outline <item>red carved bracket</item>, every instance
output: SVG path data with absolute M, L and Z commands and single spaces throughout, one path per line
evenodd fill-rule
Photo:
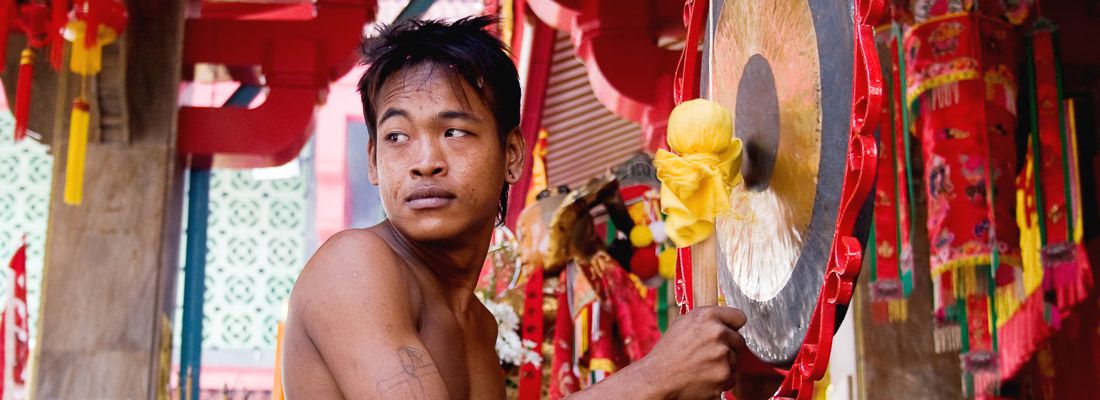
M 818 302 L 808 328 L 806 339 L 789 371 L 780 371 L 785 377 L 773 399 L 809 399 L 813 397 L 815 382 L 823 377 L 828 366 L 836 324 L 836 309 L 838 305 L 847 305 L 851 300 L 862 261 L 862 249 L 858 240 L 851 235 L 861 207 L 872 189 L 877 160 L 877 150 L 872 128 L 878 124 L 879 113 L 871 111 L 880 109 L 884 88 L 870 22 L 881 20 L 884 9 L 884 0 L 855 0 L 853 86 L 852 110 L 847 168 L 843 184 L 834 241 Z M 692 308 L 691 289 L 691 248 L 684 248 L 679 251 L 676 284 L 676 297 L 682 313 Z M 684 58 L 676 75 L 676 102 L 696 97 L 697 68 L 690 63 L 694 50 L 685 48 Z M 686 0 L 684 8 L 689 37 L 706 20 L 697 14 L 706 9 L 704 0 Z
M 203 17 L 186 21 L 183 60 L 187 66 L 202 62 L 239 66 L 260 66 L 269 89 L 264 103 L 256 109 L 181 107 L 179 114 L 179 148 L 183 153 L 217 155 L 218 165 L 234 167 L 262 167 L 280 165 L 294 158 L 308 139 L 315 106 L 322 101 L 329 81 L 339 78 L 356 63 L 356 51 L 364 24 L 373 19 L 377 7 L 375 0 L 319 0 L 313 4 L 295 4 L 285 5 L 207 2 L 203 4 Z
M 538 18 L 548 25 L 559 31 L 566 32 L 572 32 L 576 20 L 580 13 L 581 3 L 582 0 L 554 0 L 550 1 L 528 0 L 527 4 Z
M 571 33 L 576 54 L 584 63 L 593 92 L 603 105 L 620 117 L 641 124 L 645 133 L 645 145 L 651 152 L 664 145 L 667 118 L 673 106 L 673 77 L 681 52 L 659 48 L 655 39 L 661 26 L 669 21 L 661 21 L 663 16 L 679 14 L 657 8 L 679 6 L 672 2 L 647 2 L 641 5 L 629 0 L 529 0 L 528 4 L 540 19 L 559 30 Z

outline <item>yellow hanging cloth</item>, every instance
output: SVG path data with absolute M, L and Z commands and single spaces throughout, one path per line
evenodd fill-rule
M 730 210 L 729 196 L 732 188 L 741 181 L 740 168 L 742 148 L 741 140 L 733 137 L 732 119 L 728 111 L 718 103 L 703 99 L 696 99 L 679 104 L 671 113 L 668 124 L 667 141 L 673 152 L 658 150 L 654 160 L 658 178 L 662 183 L 660 200 L 662 212 L 667 215 L 665 226 L 668 237 L 679 247 L 687 247 L 702 241 L 713 233 L 716 217 Z

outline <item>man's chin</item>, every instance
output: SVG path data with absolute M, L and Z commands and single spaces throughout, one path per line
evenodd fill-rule
M 401 223 L 396 225 L 408 239 L 418 242 L 433 243 L 456 242 L 462 242 L 471 238 L 470 236 L 487 225 L 491 227 L 496 222 L 491 219 L 482 222 L 475 220 L 471 220 L 469 215 L 457 216 L 443 215 L 451 213 L 412 213 Z

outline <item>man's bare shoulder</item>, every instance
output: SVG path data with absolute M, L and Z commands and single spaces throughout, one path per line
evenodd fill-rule
M 426 351 L 417 334 L 417 312 L 412 305 L 418 289 L 405 261 L 384 237 L 386 233 L 367 230 L 350 230 L 336 234 L 321 246 L 302 271 L 291 295 L 283 346 L 284 377 L 288 395 L 298 398 L 384 398 L 382 394 L 406 381 L 409 357 Z M 413 365 L 426 370 L 429 366 L 432 375 L 414 375 L 425 390 L 444 398 L 446 389 L 429 357 L 427 365 Z
M 371 229 L 354 229 L 340 232 L 334 235 L 323 244 L 305 266 L 295 284 L 290 301 L 291 314 L 310 315 L 317 313 L 344 312 L 350 308 L 367 307 L 377 307 L 386 308 L 400 305 L 402 309 L 408 309 L 406 266 L 405 262 L 385 239 Z

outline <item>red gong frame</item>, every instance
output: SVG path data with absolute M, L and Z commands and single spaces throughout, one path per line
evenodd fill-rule
M 884 0 L 854 0 L 852 107 L 847 158 L 833 243 L 826 269 L 823 284 L 806 337 L 790 369 L 778 371 L 785 376 L 773 399 L 810 399 L 813 395 L 815 382 L 823 377 L 827 368 L 837 323 L 837 307 L 850 304 L 862 260 L 862 247 L 852 232 L 861 208 L 873 186 L 877 157 L 876 141 L 872 132 L 878 121 L 883 93 L 883 83 L 873 36 L 873 23 L 881 19 L 884 11 Z M 698 52 L 696 46 L 685 46 L 675 78 L 676 104 L 698 96 L 699 77 Z M 691 248 L 682 248 L 679 252 L 676 283 L 677 300 L 683 313 L 695 306 L 692 294 Z M 708 11 L 708 0 L 686 0 L 684 7 L 684 21 L 688 29 L 688 44 L 697 41 L 705 24 L 705 16 Z

